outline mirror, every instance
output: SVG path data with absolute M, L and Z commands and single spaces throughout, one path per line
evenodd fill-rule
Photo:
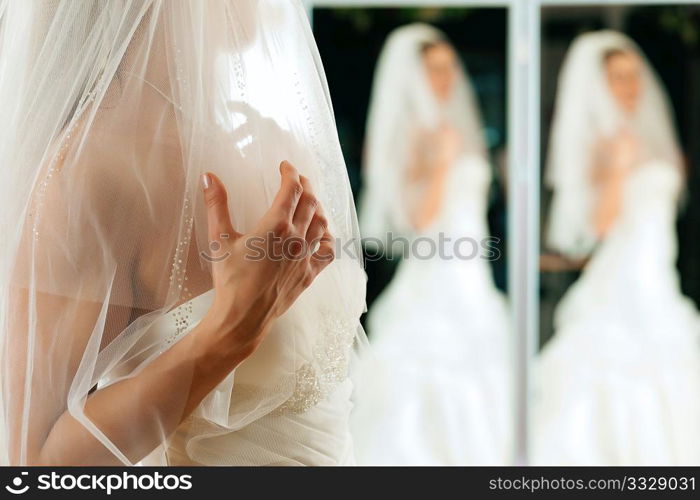
M 380 1 L 375 8 L 313 8 L 313 28 L 328 79 L 340 137 L 358 209 L 368 277 L 368 312 L 364 319 L 371 349 L 358 361 L 353 426 L 357 457 L 359 464 L 410 465 L 475 465 L 511 463 L 513 455 L 513 421 L 510 323 L 506 296 L 507 256 L 506 162 L 507 8 L 382 7 Z
M 531 462 L 539 465 L 675 465 L 700 463 L 700 315 L 696 307 L 700 296 L 699 184 L 694 166 L 700 161 L 700 108 L 696 91 L 700 84 L 698 43 L 700 10 L 693 6 L 631 6 L 543 7 L 541 13 L 542 251 L 540 262 L 540 353 L 535 365 Z

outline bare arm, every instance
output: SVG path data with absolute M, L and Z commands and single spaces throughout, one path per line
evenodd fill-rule
M 219 324 L 208 316 L 188 335 L 153 361 L 139 374 L 97 391 L 88 398 L 85 407 L 85 415 L 134 463 L 150 452 L 184 420 L 214 387 L 251 353 L 236 344 L 234 339 L 249 335 L 260 335 L 265 328 L 262 324 L 253 331 L 247 329 L 238 322 Z M 95 436 L 66 410 L 53 424 L 46 439 L 28 458 L 30 464 L 45 465 L 120 465 L 120 460 L 97 440 Z

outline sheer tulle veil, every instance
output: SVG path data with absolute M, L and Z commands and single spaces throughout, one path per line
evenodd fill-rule
M 190 269 L 208 269 L 208 262 L 198 254 L 208 250 L 205 213 L 198 180 L 203 171 L 215 172 L 227 186 L 233 225 L 240 233 L 250 230 L 269 206 L 279 186 L 278 164 L 287 158 L 310 180 L 328 212 L 332 234 L 350 244 L 276 324 L 258 351 L 215 389 L 195 412 L 201 425 L 193 428 L 187 444 L 188 455 L 204 464 L 214 462 L 206 440 L 242 427 L 274 411 L 304 411 L 346 377 L 348 356 L 354 342 L 362 338 L 359 317 L 364 307 L 364 275 L 358 254 L 359 238 L 352 197 L 337 137 L 326 81 L 304 10 L 298 0 L 0 0 L 0 227 L 4 240 L 0 248 L 0 406 L 0 463 L 25 463 L 27 443 L 36 438 L 33 424 L 36 401 L 52 397 L 126 465 L 135 462 L 83 410 L 90 392 L 134 375 L 179 338 L 193 318 L 168 316 L 173 308 L 212 289 L 208 279 L 195 278 Z M 172 323 L 172 336 L 167 339 L 149 337 L 149 326 L 164 318 Z
M 445 121 L 456 128 L 461 138 L 465 153 L 486 157 L 480 114 L 466 70 L 460 65 L 449 102 L 439 103 L 429 86 L 426 70 L 422 57 L 422 48 L 428 44 L 449 43 L 442 32 L 427 24 L 415 23 L 398 29 L 391 33 L 381 52 L 375 73 L 367 124 L 365 160 L 364 164 L 365 186 L 359 209 L 363 238 L 369 238 L 380 246 L 386 241 L 388 232 L 404 236 L 411 233 L 405 201 L 402 191 L 416 132 L 434 130 Z
M 648 159 L 663 160 L 672 165 L 680 165 L 680 154 L 672 121 L 671 109 L 660 81 L 637 45 L 623 34 L 611 30 L 583 34 L 575 40 L 568 52 L 559 79 L 544 183 L 553 190 L 546 242 L 549 248 L 571 257 L 581 257 L 590 253 L 597 241 L 591 222 L 591 212 L 594 195 L 590 179 L 595 140 L 609 138 L 624 125 L 638 136 L 643 147 L 642 156 Z M 642 63 L 642 89 L 637 108 L 633 116 L 624 116 L 609 91 L 604 68 L 604 58 L 606 53 L 614 49 L 628 51 L 638 55 Z

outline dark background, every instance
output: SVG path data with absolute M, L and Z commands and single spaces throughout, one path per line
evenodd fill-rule
M 679 212 L 678 223 L 679 255 L 677 264 L 681 277 L 682 291 L 698 304 L 700 299 L 700 181 L 697 168 L 700 163 L 700 6 L 660 6 L 547 7 L 542 9 L 541 83 L 541 125 L 542 165 L 544 169 L 558 76 L 567 49 L 575 37 L 584 32 L 602 29 L 613 29 L 626 33 L 640 46 L 662 81 L 672 103 L 678 133 L 688 166 L 687 199 Z M 543 345 L 552 335 L 552 313 L 559 299 L 578 276 L 579 272 L 574 270 L 567 272 L 541 272 L 541 291 L 540 340 Z M 544 230 L 550 195 L 543 186 L 541 221 Z
M 505 171 L 506 123 L 507 11 L 502 8 L 415 8 L 316 8 L 313 12 L 313 28 L 328 80 L 341 143 L 347 165 L 355 199 L 362 188 L 361 170 L 366 120 L 375 65 L 386 38 L 391 31 L 403 25 L 415 22 L 425 22 L 443 31 L 459 53 L 471 78 L 480 105 L 487 143 L 491 154 L 494 176 L 489 213 L 491 235 L 501 238 L 500 248 L 503 257 L 494 263 L 493 270 L 497 285 L 504 290 L 506 286 L 506 248 Z M 390 280 L 397 266 L 397 261 L 382 260 L 377 262 L 367 262 L 369 306 Z

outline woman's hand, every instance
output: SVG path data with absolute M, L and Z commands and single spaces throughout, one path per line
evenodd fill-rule
M 280 164 L 281 186 L 271 206 L 251 233 L 243 235 L 234 230 L 229 215 L 226 190 L 218 178 L 209 172 L 201 176 L 208 213 L 208 230 L 211 252 L 201 255 L 211 261 L 215 296 L 214 303 L 204 320 L 222 335 L 223 343 L 242 360 L 251 355 L 263 339 L 272 321 L 284 313 L 312 283 L 316 277 L 335 257 L 334 241 L 328 229 L 328 223 L 308 181 L 288 161 Z

